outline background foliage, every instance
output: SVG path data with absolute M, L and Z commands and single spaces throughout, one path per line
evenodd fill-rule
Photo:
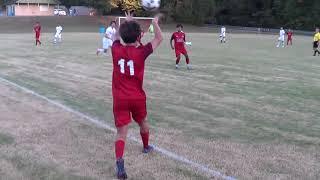
M 162 6 L 161 11 L 173 20 L 186 23 L 198 24 L 202 24 L 206 23 L 211 24 L 220 24 L 246 26 L 271 27 L 278 27 L 283 26 L 287 28 L 302 29 L 312 29 L 320 24 L 318 21 L 320 20 L 320 0 L 161 0 Z M 62 4 L 68 7 L 75 5 L 81 5 L 90 6 L 96 8 L 100 14 L 105 15 L 109 14 L 120 13 L 125 9 L 136 10 L 138 15 L 150 15 L 141 9 L 139 0 L 60 0 Z M 4 3 L 6 0 L 0 0 L 0 5 Z

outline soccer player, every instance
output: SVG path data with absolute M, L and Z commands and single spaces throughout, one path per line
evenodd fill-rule
M 36 47 L 38 44 L 41 45 L 40 37 L 41 33 L 41 26 L 39 22 L 36 22 L 36 23 L 33 28 L 33 29 L 35 33 L 36 43 Z
M 54 38 L 54 43 L 60 42 L 61 44 L 62 40 L 62 31 L 63 29 L 61 25 L 58 25 L 56 28 L 56 32 Z
M 117 130 L 117 134 L 115 144 L 115 149 L 117 173 L 118 179 L 126 179 L 127 177 L 126 171 L 124 165 L 124 161 L 123 157 L 128 130 L 128 127 L 132 119 L 140 125 L 140 130 L 143 146 L 143 153 L 148 153 L 152 151 L 153 147 L 149 145 L 149 124 L 146 118 L 147 116 L 146 95 L 143 89 L 143 84 L 145 64 L 147 58 L 151 54 L 158 48 L 163 39 L 161 30 L 158 24 L 159 16 L 156 16 L 152 22 L 155 30 L 155 35 L 152 41 L 144 46 L 140 44 L 141 35 L 142 31 L 140 25 L 135 21 L 133 19 L 131 13 L 126 13 L 126 21 L 121 24 L 112 47 L 113 67 L 112 92 L 113 94 L 113 109 L 115 124 Z M 121 45 L 120 36 L 124 43 Z
M 292 45 L 292 40 L 293 42 L 292 36 L 293 38 L 293 33 L 291 29 L 289 29 L 287 33 L 287 47 L 289 44 Z
M 285 31 L 282 26 L 280 29 L 278 41 L 277 48 L 281 47 L 280 46 L 284 48 L 285 47 L 285 43 L 284 45 L 285 41 L 284 43 L 285 39 L 285 35 L 286 33 Z
M 226 27 L 224 26 L 221 27 L 220 38 L 220 42 L 222 43 L 226 43 Z
M 320 39 L 320 35 L 319 28 L 316 28 L 316 31 L 314 37 L 313 45 L 314 55 L 312 56 L 316 56 L 317 52 L 319 56 L 320 55 L 320 51 L 318 50 Z
M 114 21 L 113 20 L 110 24 L 110 25 L 106 30 L 105 36 L 103 38 L 103 49 L 98 49 L 96 53 L 98 55 L 103 52 L 105 54 L 107 54 L 108 49 L 112 46 L 113 41 L 115 40 L 115 36 L 117 31 L 116 30 L 116 22 Z
M 185 56 L 187 65 L 187 69 L 190 70 L 191 70 L 190 61 L 187 51 L 185 47 L 186 40 L 186 36 L 184 32 L 182 31 L 183 27 L 183 25 L 179 24 L 176 26 L 177 30 L 177 31 L 173 33 L 171 37 L 170 44 L 172 49 L 175 50 L 176 58 L 176 69 L 180 68 L 179 67 L 179 63 L 181 58 L 181 54 L 183 54 Z M 174 45 L 173 47 L 172 41 L 174 41 Z

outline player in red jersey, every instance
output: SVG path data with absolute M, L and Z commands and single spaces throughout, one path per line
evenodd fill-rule
M 41 44 L 40 38 L 41 32 L 41 26 L 39 22 L 36 22 L 35 26 L 34 24 L 34 29 L 36 41 L 36 47 L 38 44 L 38 42 L 40 46 Z
M 139 124 L 143 147 L 143 152 L 148 153 L 153 150 L 153 147 L 149 145 L 149 125 L 147 119 L 146 95 L 143 89 L 143 85 L 145 62 L 149 55 L 159 46 L 163 39 L 161 30 L 158 24 L 159 16 L 156 16 L 152 22 L 155 29 L 155 37 L 151 42 L 145 45 L 140 44 L 142 32 L 140 25 L 132 19 L 132 15 L 128 12 L 126 21 L 121 24 L 115 40 L 112 46 L 113 68 L 112 93 L 113 93 L 113 109 L 115 124 L 117 130 L 117 134 L 115 144 L 115 150 L 117 170 L 117 175 L 118 179 L 126 179 L 127 175 L 125 170 L 123 157 L 127 134 L 129 125 L 132 119 Z M 121 38 L 125 44 L 121 44 L 119 34 Z
M 189 70 L 191 69 L 189 57 L 187 51 L 185 47 L 186 37 L 185 33 L 182 31 L 183 27 L 181 24 L 176 25 L 177 31 L 173 33 L 171 38 L 170 43 L 172 49 L 175 50 L 176 58 L 176 69 L 180 68 L 179 67 L 179 63 L 181 58 L 181 54 L 183 54 L 184 55 L 186 59 L 187 67 Z M 174 45 L 173 47 L 172 41 L 174 41 Z
M 291 46 L 292 44 L 292 40 L 293 42 L 292 36 L 293 38 L 293 33 L 291 29 L 289 29 L 287 33 L 287 45 L 289 45 L 289 42 Z

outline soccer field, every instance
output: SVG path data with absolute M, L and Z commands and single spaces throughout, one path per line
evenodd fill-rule
M 193 43 L 189 50 L 193 70 L 187 71 L 183 58 L 179 71 L 174 68 L 175 60 L 174 53 L 169 47 L 170 34 L 165 32 L 165 40 L 160 48 L 147 60 L 144 86 L 148 96 L 148 118 L 152 126 L 151 143 L 159 147 L 216 172 L 216 176 L 176 160 L 165 154 L 155 152 L 146 156 L 141 154 L 141 145 L 131 140 L 126 147 L 125 158 L 129 179 L 224 179 L 228 176 L 238 179 L 320 179 L 320 57 L 312 57 L 312 37 L 300 36 L 294 37 L 294 46 L 275 49 L 277 37 L 273 35 L 251 34 L 232 34 L 228 36 L 227 44 L 219 44 L 218 34 L 200 33 L 187 33 L 187 40 Z M 100 45 L 100 36 L 96 33 L 63 33 L 64 41 L 61 45 L 51 44 L 52 34 L 44 34 L 42 47 L 33 46 L 33 34 L 0 34 L 0 102 L 0 179 L 114 179 L 114 132 L 96 126 L 66 108 L 70 108 L 113 127 L 111 84 L 112 72 L 111 56 L 96 56 L 95 51 Z M 132 123 L 131 135 L 139 139 L 137 124 Z M 14 83 L 27 89 L 20 89 L 9 82 Z M 31 91 L 49 99 L 40 98 Z M 52 103 L 64 104 L 62 108 Z

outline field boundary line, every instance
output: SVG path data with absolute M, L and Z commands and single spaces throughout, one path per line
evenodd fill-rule
M 0 81 L 4 82 L 14 87 L 34 96 L 38 98 L 46 101 L 51 104 L 64 110 L 80 117 L 84 120 L 86 120 L 97 126 L 97 127 L 109 130 L 115 133 L 116 129 L 106 123 L 97 119 L 91 117 L 71 108 L 53 100 L 52 100 L 29 89 L 13 82 L 2 77 L 0 77 Z M 156 151 L 170 158 L 186 165 L 188 165 L 199 170 L 213 177 L 218 177 L 227 180 L 236 180 L 236 178 L 231 176 L 228 176 L 218 171 L 210 169 L 205 165 L 195 162 L 186 158 L 175 153 L 160 147 L 153 145 Z M 140 144 L 141 142 L 135 137 L 131 135 L 128 136 L 130 140 Z

